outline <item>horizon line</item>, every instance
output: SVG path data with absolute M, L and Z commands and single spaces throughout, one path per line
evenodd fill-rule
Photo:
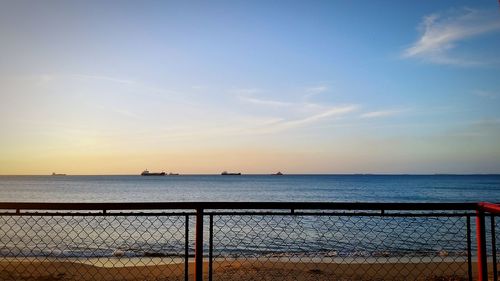
M 479 175 L 486 176 L 500 176 L 500 172 L 497 173 L 283 173 L 282 177 L 283 176 L 328 176 L 397 176 L 445 176 L 449 175 L 462 176 L 475 176 Z M 0 176 L 53 176 L 57 177 L 64 176 L 141 176 L 141 174 L 58 174 L 54 175 L 50 174 L 0 174 Z M 164 174 L 165 177 L 190 176 L 220 176 L 220 173 L 179 173 L 175 175 Z M 271 176 L 276 175 L 275 173 L 242 173 L 238 176 Z

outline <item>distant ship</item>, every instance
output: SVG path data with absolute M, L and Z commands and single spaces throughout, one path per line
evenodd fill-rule
M 167 174 L 170 176 L 177 176 L 180 174 L 178 173 L 173 173 L 171 172 Z
M 277 176 L 281 176 L 284 174 L 282 172 L 278 172 L 270 175 L 274 175 Z
M 59 174 L 54 172 L 53 171 L 52 176 L 66 176 L 66 174 Z
M 240 171 L 239 173 L 230 173 L 226 171 L 224 171 L 220 174 L 223 175 L 241 175 Z
M 141 174 L 141 176 L 165 176 L 166 174 L 165 172 L 157 173 L 152 173 L 147 170 L 144 170 Z

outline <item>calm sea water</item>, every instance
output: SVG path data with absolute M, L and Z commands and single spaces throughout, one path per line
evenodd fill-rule
M 154 177 L 128 176 L 0 176 L 0 202 L 96 202 L 207 201 L 332 201 L 355 202 L 474 202 L 481 201 L 500 202 L 500 175 L 434 175 L 430 176 L 382 175 L 306 175 L 260 176 L 249 175 L 245 176 L 176 176 Z M 214 255 L 221 257 L 238 257 L 242 255 L 255 257 L 316 258 L 338 258 L 419 257 L 464 259 L 466 251 L 466 217 L 391 217 L 313 216 L 214 216 Z M 184 250 L 185 216 L 57 216 L 0 216 L 0 257 L 29 256 L 65 258 L 84 257 L 112 257 L 118 254 L 128 257 L 160 256 L 169 258 L 182 256 Z M 188 236 L 191 254 L 194 246 L 194 218 L 190 218 Z
M 357 175 L 296 175 L 274 176 L 215 176 L 176 176 L 154 177 L 126 176 L 0 176 L 0 201 L 81 202 L 107 202 L 186 201 L 332 201 L 363 202 L 464 202 L 487 201 L 500 202 L 500 175 Z

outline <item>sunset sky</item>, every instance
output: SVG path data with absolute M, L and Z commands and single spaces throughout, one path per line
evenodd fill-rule
M 0 1 L 0 174 L 138 174 L 143 170 L 188 173 L 219 173 L 224 170 L 248 173 L 268 173 L 280 171 L 287 173 L 500 173 L 500 4 L 494 0 L 456 1 L 89 1 Z

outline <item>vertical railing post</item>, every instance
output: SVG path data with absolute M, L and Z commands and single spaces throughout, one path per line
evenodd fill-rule
M 467 266 L 468 276 L 468 280 L 471 281 L 473 280 L 472 271 L 472 262 L 471 235 L 471 224 L 470 217 L 468 214 L 466 218 L 467 236 Z
M 203 221 L 204 211 L 201 207 L 196 210 L 196 214 L 195 237 L 195 268 L 194 281 L 202 281 L 203 279 L 203 225 Z
M 496 253 L 497 255 L 496 248 L 496 230 L 495 215 L 493 214 L 491 214 L 491 249 L 492 256 L 493 274 L 493 281 L 497 281 L 498 279 L 497 264 Z
M 483 210 L 476 210 L 476 224 L 477 246 L 477 251 L 478 281 L 487 281 L 488 277 L 487 264 L 486 239 L 485 234 L 485 216 Z
M 209 259 L 208 271 L 209 276 L 207 280 L 212 281 L 213 275 L 213 214 L 210 214 L 209 236 Z
M 189 215 L 185 215 L 185 253 L 184 251 L 185 258 L 184 263 L 185 261 L 184 268 L 184 276 L 185 274 L 184 280 L 187 281 L 188 281 L 189 271 Z

